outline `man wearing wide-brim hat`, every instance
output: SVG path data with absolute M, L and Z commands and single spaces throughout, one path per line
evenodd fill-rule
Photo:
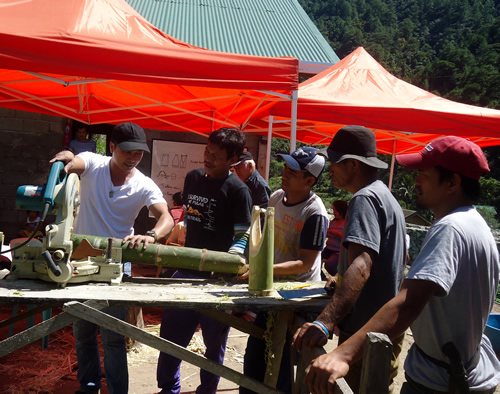
M 304 346 L 324 345 L 337 327 L 339 331 L 339 343 L 344 342 L 364 325 L 383 305 L 397 294 L 403 280 L 406 257 L 405 220 L 401 207 L 385 185 L 378 178 L 378 169 L 387 169 L 387 164 L 377 158 L 375 136 L 371 130 L 361 126 L 346 126 L 339 130 L 327 148 L 319 152 L 330 160 L 330 177 L 333 185 L 353 194 L 347 213 L 343 239 L 340 253 L 338 274 L 335 278 L 336 290 L 329 304 L 313 323 L 307 323 L 295 333 L 294 344 L 299 351 Z M 346 380 L 355 393 L 358 391 L 361 371 L 361 362 L 352 365 Z M 397 357 L 401 349 L 403 335 L 395 340 L 392 378 L 397 374 Z

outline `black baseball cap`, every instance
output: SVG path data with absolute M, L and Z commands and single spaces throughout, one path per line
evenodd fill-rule
M 236 166 L 245 161 L 252 160 L 253 160 L 253 156 L 252 156 L 251 152 L 247 151 L 244 151 L 239 157 L 237 162 L 232 165 L 235 166 Z
M 117 125 L 113 128 L 111 141 L 120 147 L 123 151 L 140 150 L 150 152 L 147 142 L 145 133 L 142 127 L 134 123 L 128 122 Z

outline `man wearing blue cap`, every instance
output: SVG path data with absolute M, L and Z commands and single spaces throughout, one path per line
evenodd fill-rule
M 378 178 L 378 169 L 387 168 L 387 164 L 377 158 L 375 137 L 373 131 L 361 126 L 345 126 L 337 132 L 327 149 L 319 151 L 330 160 L 330 177 L 334 186 L 347 191 L 353 194 L 347 213 L 336 281 L 336 290 L 329 304 L 313 323 L 307 323 L 295 333 L 294 344 L 299 352 L 303 346 L 324 345 L 337 326 L 339 330 L 339 343 L 344 342 L 360 328 L 389 300 L 397 294 L 403 281 L 406 258 L 406 232 L 404 215 L 400 206 L 389 190 Z M 358 393 L 361 370 L 361 362 L 352 366 L 346 380 L 354 393 Z M 392 364 L 392 378 L 397 375 L 398 359 L 404 334 L 395 340 Z
M 311 191 L 325 167 L 325 158 L 317 154 L 318 150 L 311 147 L 301 147 L 289 155 L 283 154 L 278 155 L 285 161 L 285 166 L 283 171 L 281 188 L 272 194 L 269 200 L 269 207 L 274 207 L 275 211 L 274 263 L 273 270 L 274 275 L 281 276 L 293 277 L 300 281 L 321 281 L 321 253 L 325 245 L 326 233 L 329 223 L 327 213 L 322 200 Z M 265 342 L 250 336 L 245 353 L 244 374 L 263 382 L 266 368 L 265 357 Z M 277 386 L 278 391 L 291 392 L 289 345 L 285 345 Z M 260 327 L 266 328 L 267 313 L 259 313 L 255 322 Z M 240 393 L 247 393 L 252 392 L 240 386 Z

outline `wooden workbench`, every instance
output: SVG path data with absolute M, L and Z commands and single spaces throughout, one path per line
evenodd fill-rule
M 223 280 L 186 280 L 146 278 L 130 278 L 121 284 L 113 286 L 101 283 L 69 284 L 62 288 L 53 283 L 36 280 L 0 281 L 0 303 L 44 305 L 48 307 L 62 304 L 64 312 L 49 320 L 0 342 L 0 358 L 5 355 L 68 325 L 79 319 L 88 320 L 190 363 L 260 393 L 277 393 L 275 389 L 287 326 L 302 312 L 318 313 L 327 305 L 329 298 L 325 295 L 316 294 L 294 299 L 284 299 L 276 292 L 270 297 L 256 297 L 248 293 L 246 284 L 231 283 Z M 259 337 L 263 335 L 262 330 L 241 319 L 224 312 L 232 310 L 251 311 L 271 311 L 277 314 L 273 335 L 272 349 L 275 356 L 272 365 L 268 365 L 268 373 L 263 384 L 226 367 L 215 363 L 186 349 L 112 317 L 99 310 L 109 305 L 116 305 L 167 308 L 180 308 L 195 309 L 240 330 Z M 279 283 L 274 286 L 279 290 L 293 289 L 298 283 Z M 312 282 L 304 291 L 310 290 L 312 294 L 325 284 L 321 282 Z
M 224 280 L 182 279 L 170 279 L 144 278 L 127 278 L 121 284 L 113 286 L 105 283 L 68 284 L 63 288 L 59 287 L 54 283 L 45 282 L 40 280 L 21 280 L 10 282 L 6 280 L 0 280 L 0 303 L 62 304 L 72 301 L 105 300 L 114 305 L 139 306 L 167 308 L 191 308 L 225 310 L 241 309 L 256 311 L 269 311 L 320 312 L 328 302 L 328 297 L 315 295 L 298 299 L 285 300 L 277 292 L 269 297 L 260 297 L 249 295 L 247 284 L 230 283 Z M 275 283 L 275 289 L 293 289 L 300 282 Z M 304 291 L 316 289 L 324 286 L 324 282 L 308 282 L 311 284 Z

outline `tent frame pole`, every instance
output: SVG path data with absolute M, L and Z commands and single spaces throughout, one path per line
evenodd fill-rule
M 394 140 L 393 144 L 393 148 L 391 161 L 390 172 L 389 183 L 388 187 L 391 192 L 392 189 L 392 185 L 393 181 L 394 171 L 396 153 L 396 140 Z
M 296 150 L 296 140 L 297 122 L 297 118 L 298 96 L 298 90 L 293 90 L 292 93 L 291 113 L 292 117 L 291 121 L 290 146 L 290 153 L 291 153 Z
M 268 128 L 267 140 L 266 153 L 266 161 L 265 178 L 266 182 L 269 182 L 270 162 L 272 139 L 272 132 L 273 128 L 274 116 L 270 114 L 269 118 L 268 123 L 269 121 Z

